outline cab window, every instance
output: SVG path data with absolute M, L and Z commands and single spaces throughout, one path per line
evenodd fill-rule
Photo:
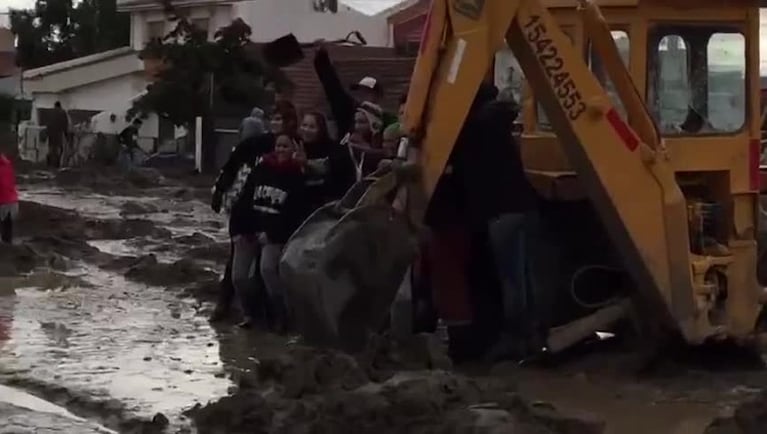
M 746 112 L 746 54 L 745 37 L 737 28 L 726 26 L 715 26 L 666 25 L 656 27 L 649 40 L 647 100 L 648 106 L 662 134 L 667 135 L 706 135 L 736 133 L 745 126 Z
M 626 119 L 626 111 L 613 83 L 608 74 L 597 51 L 593 49 L 591 42 L 589 40 L 587 55 L 588 64 L 590 69 L 611 99 L 613 104 L 621 115 Z M 618 50 L 624 67 L 628 68 L 630 56 L 630 42 L 628 32 L 621 30 L 613 30 L 611 35 Z

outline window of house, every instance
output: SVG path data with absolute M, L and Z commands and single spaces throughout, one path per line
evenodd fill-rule
M 147 25 L 145 42 L 149 42 L 150 40 L 163 38 L 165 35 L 165 23 L 162 21 L 158 21 L 154 22 L 148 22 Z
M 603 87 L 618 111 L 626 119 L 626 111 L 612 81 L 609 77 L 608 73 L 601 60 L 599 55 L 589 41 L 588 48 L 588 54 L 587 58 L 590 69 Z M 611 35 L 622 59 L 624 66 L 628 68 L 630 59 L 630 42 L 628 32 L 621 30 L 613 30 Z
M 209 34 L 209 19 L 207 18 L 196 18 L 191 20 L 191 24 L 192 24 L 194 28 L 205 33 L 205 34 Z
M 648 105 L 663 135 L 699 135 L 733 133 L 739 131 L 744 127 L 746 118 L 746 56 L 745 38 L 739 30 L 727 25 L 691 26 L 679 25 L 665 26 L 657 26 L 648 42 Z

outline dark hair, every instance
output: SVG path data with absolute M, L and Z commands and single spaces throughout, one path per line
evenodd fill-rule
M 406 91 L 404 93 L 400 95 L 399 101 L 399 105 L 405 104 L 407 100 L 408 94 L 410 92 Z
M 275 135 L 275 143 L 282 137 L 286 137 L 292 142 L 290 143 L 294 143 L 296 142 L 296 138 L 295 136 L 290 134 L 291 133 L 283 132 L 282 132 Z
M 59 101 L 57 101 L 54 103 L 54 107 L 57 108 L 61 108 L 61 102 Z
M 326 116 L 322 112 L 316 111 L 308 111 L 304 113 L 304 116 L 312 116 L 315 120 L 317 124 L 318 128 L 318 134 L 317 141 L 323 143 L 331 141 L 330 133 Z
M 282 101 L 276 101 L 271 112 L 271 116 L 278 114 L 283 118 L 283 130 L 289 135 L 295 137 L 298 126 L 298 117 L 296 107 L 289 101 L 280 100 Z

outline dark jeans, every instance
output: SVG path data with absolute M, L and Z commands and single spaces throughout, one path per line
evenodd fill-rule
M 7 243 L 12 243 L 13 237 L 13 219 L 9 216 L 0 222 L 0 241 Z
M 53 136 L 49 137 L 49 150 L 47 158 L 47 162 L 50 167 L 57 168 L 61 167 L 61 163 L 63 148 L 63 138 L 58 138 L 58 139 Z
M 217 310 L 230 311 L 235 294 L 235 290 L 232 281 L 232 268 L 234 249 L 234 244 L 232 240 L 230 240 L 230 251 L 225 270 L 224 275 L 220 283 L 219 295 L 217 303 Z
M 533 345 L 538 345 L 537 340 L 544 339 L 549 321 L 550 303 L 546 295 L 535 283 L 536 271 L 533 266 L 535 262 L 536 235 L 538 230 L 539 221 L 537 213 L 532 212 L 523 214 L 506 214 L 490 224 L 490 235 L 495 255 L 502 287 L 502 302 L 505 334 L 520 340 L 528 340 Z

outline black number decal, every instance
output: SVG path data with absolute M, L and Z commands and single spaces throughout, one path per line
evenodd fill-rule
M 586 106 L 583 102 L 579 102 L 575 107 L 573 110 L 568 111 L 568 118 L 573 121 L 575 121 L 580 118 L 580 117 L 586 110 Z
M 561 72 L 554 74 L 552 78 L 552 81 L 555 87 L 555 88 L 560 89 L 567 81 L 569 77 L 569 74 L 562 72 Z
M 564 66 L 563 60 L 559 56 L 553 59 L 551 63 L 545 66 L 545 70 L 548 77 L 552 77 L 558 73 Z
M 564 62 L 552 40 L 547 37 L 547 28 L 540 20 L 540 16 L 531 16 L 529 21 L 523 27 L 527 41 L 531 44 L 535 55 L 554 89 L 555 94 L 570 120 L 575 122 L 586 110 L 586 106 L 570 74 L 564 70 Z
M 523 27 L 528 28 L 536 24 L 540 21 L 540 17 L 536 15 L 532 15 L 530 18 L 530 21 Z

